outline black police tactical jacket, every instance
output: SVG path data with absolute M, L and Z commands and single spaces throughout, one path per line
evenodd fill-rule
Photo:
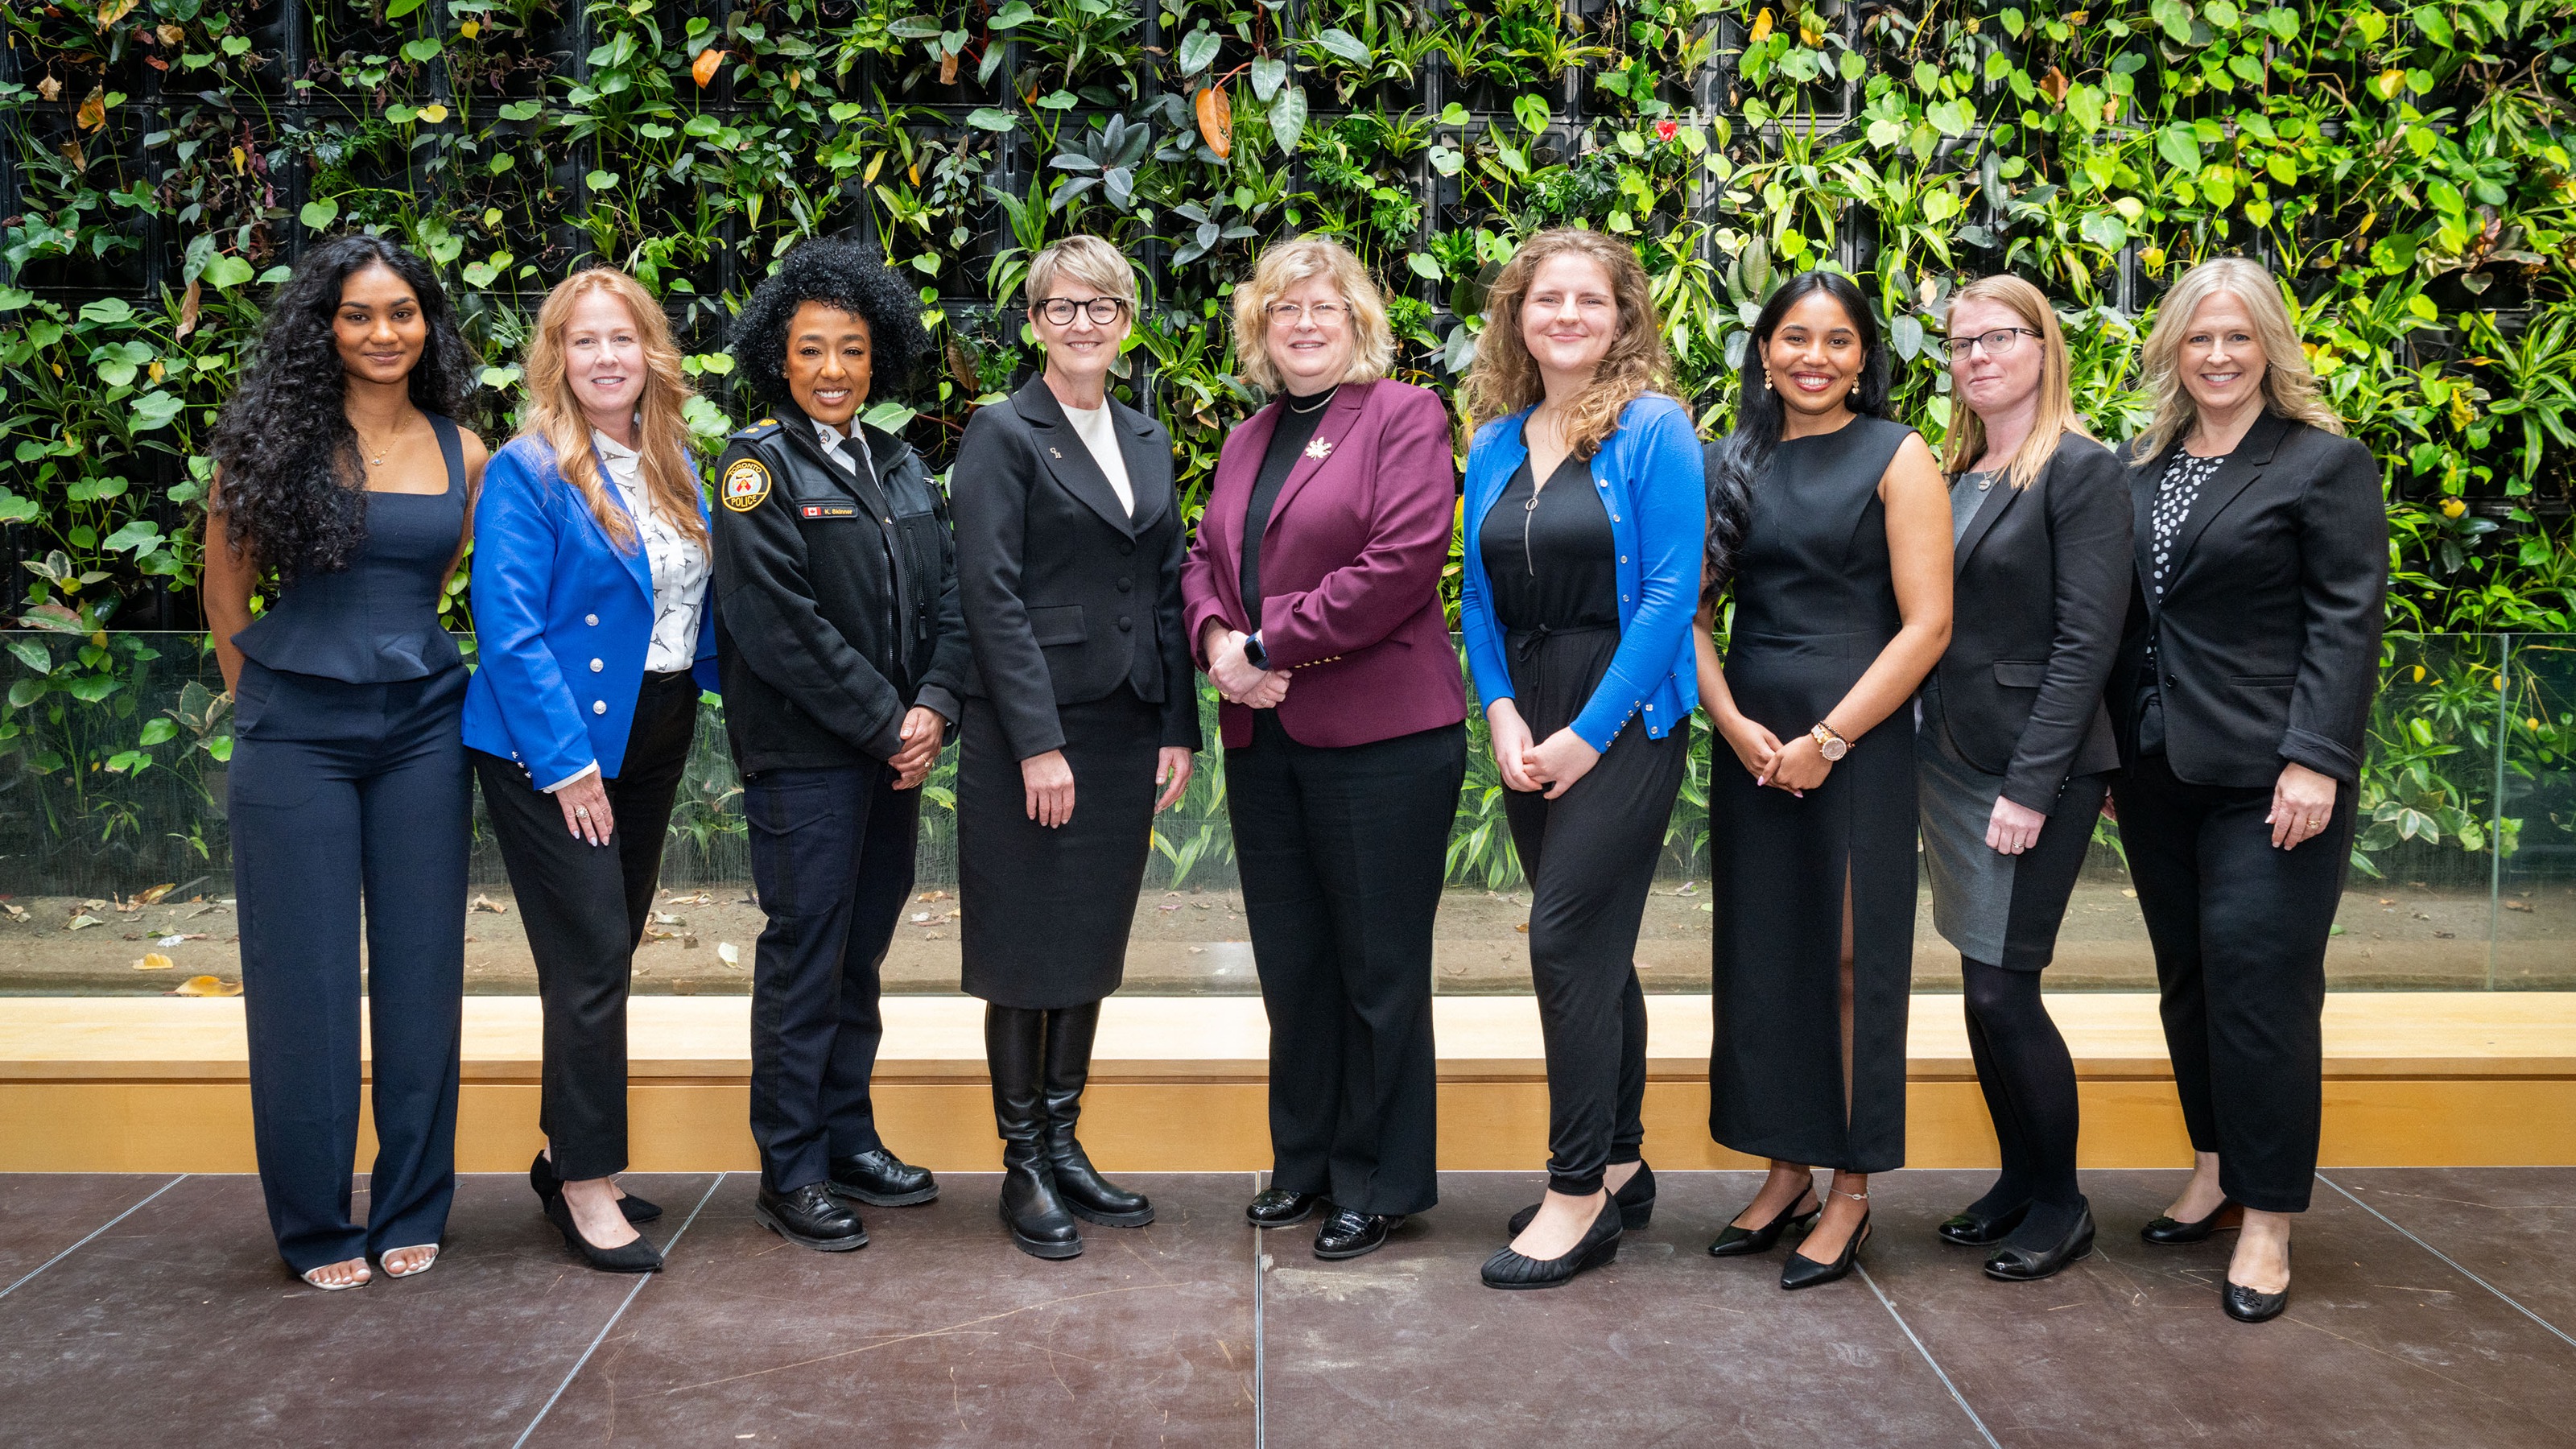
M 969 656 L 958 591 L 954 544 L 944 503 L 917 454 L 899 438 L 863 424 L 857 430 L 875 464 L 873 478 L 827 458 L 811 422 L 789 405 L 777 418 L 733 434 L 720 461 L 712 543 L 719 663 L 731 749 L 743 774 L 776 768 L 830 767 L 885 760 L 899 750 L 901 720 L 912 705 L 929 706 L 953 724 L 959 715 L 957 696 Z

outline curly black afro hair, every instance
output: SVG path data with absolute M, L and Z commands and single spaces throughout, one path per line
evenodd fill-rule
M 820 302 L 863 318 L 868 326 L 872 353 L 869 403 L 906 394 L 930 351 L 930 341 L 919 319 L 921 306 L 917 292 L 887 266 L 878 251 L 852 242 L 815 238 L 797 245 L 756 289 L 732 328 L 728 348 L 751 389 L 773 410 L 795 406 L 783 370 L 789 328 L 801 303 Z

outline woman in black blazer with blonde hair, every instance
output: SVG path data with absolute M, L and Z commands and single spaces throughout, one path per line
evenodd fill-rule
M 2108 698 L 2125 767 L 2112 788 L 2127 856 L 2156 958 L 2166 1036 L 2197 1165 L 2189 1185 L 2143 1235 L 2150 1244 L 2193 1244 L 2226 1227 L 2241 1227 L 2222 1298 L 2229 1315 L 2250 1323 L 2278 1316 L 2288 1301 L 2290 1219 L 2307 1208 L 2319 1145 L 2324 952 L 2347 870 L 2367 718 L 2376 685 L 2388 569 L 2388 532 L 2378 464 L 2323 402 L 2275 280 L 2253 261 L 2222 257 L 2192 268 L 2165 297 L 2142 358 L 2155 418 L 2131 449 L 2136 578 Z
M 1953 298 L 1947 343 L 1955 409 L 1946 458 L 1954 535 L 1952 636 L 1922 692 L 1916 755 L 1923 856 L 1938 930 L 1960 952 L 1969 1042 L 2001 1150 L 2003 1171 L 1991 1190 L 1938 1229 L 1949 1243 L 1992 1248 L 1984 1271 L 2004 1281 L 2043 1278 L 2091 1250 L 2095 1227 L 2076 1180 L 2077 1086 L 2069 1051 L 2042 1004 L 2039 989 L 2118 756 L 2102 693 L 2117 647 L 2130 578 L 2131 519 L 2125 473 L 2115 455 L 2085 433 L 2071 401 L 2067 348 L 2049 299 L 2027 281 L 2003 275 L 1972 282 Z
M 1026 279 L 1031 320 L 1047 358 L 1041 375 L 972 417 L 951 475 L 962 606 L 974 657 L 964 695 L 958 798 L 963 989 L 987 1001 L 986 1042 L 1006 1171 L 1000 1213 L 1020 1249 L 1040 1258 L 1072 1258 L 1083 1250 L 1074 1217 L 1113 1227 L 1152 1222 L 1151 1203 L 1099 1176 L 1074 1135 L 1101 1001 L 1118 987 L 1156 814 L 1186 790 L 1199 737 L 1193 665 L 1183 633 L 1180 579 L 1185 534 L 1173 491 L 1171 441 L 1158 424 L 1107 395 L 1106 379 L 1135 316 L 1137 290 L 1125 255 L 1097 237 L 1074 237 L 1039 252 Z

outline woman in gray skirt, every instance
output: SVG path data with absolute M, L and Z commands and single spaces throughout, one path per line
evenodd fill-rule
M 2076 1179 L 2077 1093 L 2070 1053 L 2041 1003 L 2039 987 L 2119 755 L 2102 695 L 2117 647 L 2132 572 L 2130 495 L 2117 457 L 2083 432 L 2071 400 L 2066 345 L 2046 296 L 2022 279 L 1998 275 L 1969 284 L 1953 300 L 1947 344 L 1959 417 L 1946 448 L 1954 534 L 1953 630 L 1948 650 L 1924 687 L 1916 745 L 1921 831 L 1937 929 L 1961 954 L 1970 1047 L 2002 1151 L 2002 1173 L 1992 1190 L 1937 1229 L 1952 1244 L 1992 1248 L 1984 1271 L 2004 1281 L 2044 1278 L 2090 1250 L 2095 1228 Z

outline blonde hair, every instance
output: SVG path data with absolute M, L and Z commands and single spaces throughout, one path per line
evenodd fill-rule
M 1250 277 L 1237 287 L 1232 307 L 1239 371 L 1244 380 L 1266 392 L 1279 393 L 1285 386 L 1268 346 L 1268 307 L 1289 289 L 1313 277 L 1328 276 L 1352 309 L 1349 324 L 1353 334 L 1352 360 L 1337 383 L 1371 382 L 1385 376 L 1393 360 L 1394 342 L 1381 294 L 1363 265 L 1346 247 L 1331 238 L 1307 235 L 1263 250 Z
M 1978 279 L 1961 288 L 1951 300 L 1953 319 L 1960 302 L 1986 302 L 2004 307 L 2036 334 L 2041 356 L 2037 407 L 2030 430 L 2007 465 L 2007 476 L 2014 489 L 2027 488 L 2046 468 L 2065 432 L 2090 437 L 2075 409 L 2071 394 L 2071 367 L 2061 326 L 2047 297 L 2033 284 L 2009 274 Z M 1983 420 L 1960 396 L 1953 395 L 1952 425 L 1945 448 L 1944 471 L 1955 475 L 1966 470 L 1987 451 L 1987 435 Z
M 1537 233 L 1523 243 L 1498 276 L 1487 301 L 1485 327 L 1461 392 L 1473 426 L 1535 405 L 1544 398 L 1543 382 L 1521 332 L 1524 299 L 1537 272 L 1545 262 L 1562 255 L 1582 255 L 1600 264 L 1610 282 L 1618 313 L 1619 332 L 1589 381 L 1564 409 L 1563 430 L 1573 456 L 1588 459 L 1615 430 L 1627 405 L 1648 391 L 1673 392 L 1671 362 L 1653 300 L 1650 280 L 1632 248 L 1588 229 L 1558 228 Z
M 2182 381 L 2181 353 L 2198 309 L 2221 292 L 2245 305 L 2267 365 L 2261 385 L 2269 411 L 2341 437 L 2346 425 L 2324 400 L 2278 286 L 2267 270 L 2249 259 L 2233 256 L 2209 259 L 2188 270 L 2161 302 L 2155 324 L 2142 348 L 2143 385 L 2153 406 L 2152 421 L 2140 436 L 2133 462 L 2144 464 L 2187 435 L 2197 420 L 2197 409 Z
M 1091 235 L 1076 235 L 1045 247 L 1031 262 L 1025 280 L 1025 298 L 1031 309 L 1054 294 L 1055 283 L 1066 278 L 1096 288 L 1097 294 L 1125 302 L 1131 321 L 1138 307 L 1138 291 L 1128 258 L 1109 242 Z
M 639 401 L 640 475 L 652 506 L 684 537 L 705 549 L 709 539 L 700 512 L 700 484 L 683 443 L 687 433 L 681 410 L 694 393 L 681 370 L 680 356 L 662 307 L 632 277 L 612 266 L 598 266 L 575 273 L 551 289 L 538 314 L 526 361 L 527 399 L 519 435 L 541 441 L 552 450 L 558 472 L 580 493 L 599 527 L 620 550 L 632 550 L 636 541 L 636 521 L 613 495 L 591 443 L 592 429 L 572 389 L 565 361 L 564 335 L 581 300 L 599 291 L 612 295 L 628 311 L 644 353 L 645 373 Z

